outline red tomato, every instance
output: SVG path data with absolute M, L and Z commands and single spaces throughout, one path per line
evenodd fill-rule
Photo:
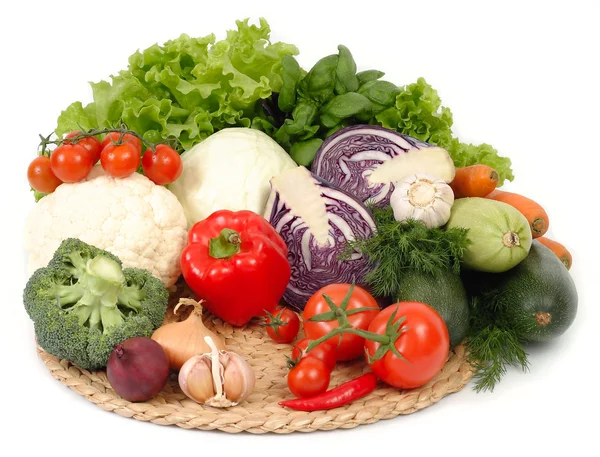
M 51 169 L 50 158 L 46 156 L 38 156 L 29 165 L 27 173 L 29 184 L 35 190 L 42 193 L 51 193 L 63 182 L 55 176 Z
M 140 155 L 136 147 L 132 143 L 126 142 L 125 143 L 118 145 L 112 143 L 103 148 L 101 154 L 101 165 L 108 174 L 116 178 L 124 178 L 129 176 L 137 170 L 140 164 Z
M 330 340 L 328 340 L 318 345 L 309 352 L 306 352 L 308 345 L 312 340 L 308 338 L 304 338 L 296 343 L 293 348 L 291 357 L 293 361 L 298 361 L 303 358 L 308 357 L 316 358 L 324 362 L 329 370 L 332 372 L 336 364 L 336 359 L 334 343 Z
M 142 144 L 140 139 L 134 135 L 128 133 L 124 134 L 121 143 L 131 143 L 135 147 L 138 152 L 138 155 L 141 155 L 142 148 Z M 107 134 L 101 144 L 101 149 L 103 149 L 109 145 L 113 145 L 118 142 L 121 137 L 121 133 L 117 132 L 112 132 Z
M 93 166 L 92 157 L 88 150 L 79 145 L 63 144 L 55 149 L 52 153 L 50 159 L 51 170 L 57 178 L 64 182 L 69 183 L 79 182 L 87 177 Z
M 79 140 L 73 144 L 77 144 L 84 147 L 91 154 L 92 158 L 92 163 L 95 164 L 100 160 L 100 155 L 102 147 L 100 142 L 95 136 L 89 136 L 91 137 L 86 137 Z M 66 135 L 66 139 L 72 138 L 78 135 L 84 133 L 80 131 L 73 131 Z M 72 142 L 65 141 L 65 144 L 72 144 Z
M 394 345 L 406 360 L 399 359 L 393 352 L 389 351 L 379 360 L 370 364 L 371 368 L 378 378 L 390 385 L 402 389 L 409 389 L 419 387 L 427 383 L 437 375 L 445 364 L 450 348 L 448 329 L 444 321 L 437 311 L 424 303 L 416 302 L 400 302 L 386 308 L 378 314 L 369 326 L 368 331 L 380 334 L 385 334 L 387 324 L 393 312 L 397 310 L 394 322 L 403 317 L 407 318 L 401 326 L 407 329 L 400 334 Z M 380 344 L 366 339 L 365 348 L 372 358 Z
M 273 314 L 274 320 L 267 316 L 266 325 L 272 324 L 271 326 L 267 326 L 266 330 L 268 335 L 277 343 L 288 343 L 294 340 L 298 333 L 300 326 L 300 321 L 298 315 L 290 309 L 278 307 Z
M 158 144 L 154 153 L 150 148 L 146 150 L 142 158 L 142 165 L 144 173 L 151 181 L 158 185 L 163 185 L 172 183 L 181 175 L 183 168 L 181 157 L 173 148 L 163 144 Z
M 308 321 L 311 317 L 331 310 L 323 297 L 323 293 L 331 298 L 335 304 L 339 306 L 350 289 L 351 284 L 332 284 L 322 288 L 313 295 L 306 304 L 303 315 L 305 335 L 309 338 L 315 340 L 325 335 L 340 325 L 337 320 L 318 322 Z M 366 330 L 380 309 L 375 299 L 367 291 L 355 285 L 347 307 L 347 311 L 363 307 L 372 308 L 372 311 L 359 312 L 348 316 L 348 320 L 353 328 Z M 332 341 L 335 345 L 336 359 L 342 361 L 352 360 L 362 355 L 364 351 L 364 338 L 351 334 L 346 334 L 335 337 Z
M 324 362 L 315 358 L 308 357 L 303 359 L 293 368 L 288 372 L 288 386 L 292 394 L 299 398 L 312 397 L 324 393 L 328 388 L 330 381 L 330 372 Z

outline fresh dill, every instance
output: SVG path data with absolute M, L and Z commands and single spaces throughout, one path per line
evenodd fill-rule
M 356 251 L 360 252 L 367 257 L 373 269 L 366 276 L 365 281 L 371 288 L 373 295 L 380 297 L 394 297 L 397 293 L 404 273 L 409 269 L 418 271 L 436 276 L 440 273 L 450 269 L 458 274 L 460 270 L 460 261 L 469 243 L 467 236 L 467 229 L 455 228 L 446 230 L 442 228 L 427 228 L 422 222 L 413 220 L 399 222 L 394 219 L 392 207 L 372 208 L 377 229 L 375 234 L 368 238 L 349 241 L 347 245 L 346 256 Z

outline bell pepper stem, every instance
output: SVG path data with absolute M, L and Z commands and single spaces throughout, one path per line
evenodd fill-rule
M 221 259 L 226 259 L 231 257 L 240 252 L 241 239 L 239 233 L 234 230 L 227 228 L 223 228 L 218 237 L 210 239 L 209 246 L 209 255 L 214 258 Z

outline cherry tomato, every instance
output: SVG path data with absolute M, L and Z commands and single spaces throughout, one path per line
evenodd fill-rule
M 140 139 L 134 135 L 128 133 L 124 134 L 121 143 L 131 143 L 135 147 L 138 152 L 138 155 L 141 155 L 142 148 L 142 144 Z M 101 149 L 103 149 L 109 145 L 113 145 L 118 142 L 121 137 L 121 133 L 117 132 L 111 132 L 106 135 L 101 144 Z
M 308 338 L 305 338 L 294 344 L 291 356 L 292 360 L 297 361 L 303 358 L 308 357 L 316 358 L 324 362 L 329 370 L 332 372 L 336 364 L 336 359 L 334 343 L 330 340 L 328 340 L 318 345 L 309 352 L 306 352 L 307 347 L 312 340 Z
M 288 386 L 292 394 L 299 398 L 313 397 L 321 394 L 327 390 L 330 382 L 330 372 L 324 362 L 316 358 L 308 357 L 300 360 L 300 362 L 288 372 Z
M 102 149 L 101 156 L 101 165 L 108 174 L 116 178 L 124 178 L 129 176 L 135 172 L 139 167 L 141 158 L 137 149 L 132 143 L 126 142 L 125 143 L 118 145 L 110 143 Z
M 55 176 L 51 169 L 50 158 L 46 156 L 38 156 L 29 165 L 27 173 L 29 184 L 35 190 L 42 193 L 51 193 L 63 182 Z
M 93 166 L 92 157 L 88 150 L 79 145 L 67 144 L 63 144 L 55 149 L 52 153 L 50 157 L 51 170 L 57 178 L 66 183 L 71 183 L 78 182 L 86 178 Z
M 300 326 L 300 320 L 297 314 L 288 308 L 278 307 L 272 315 L 272 316 L 267 317 L 266 322 L 267 327 L 266 330 L 268 335 L 277 343 L 288 343 L 294 340 L 298 333 Z
M 183 168 L 181 157 L 173 148 L 163 144 L 158 144 L 155 151 L 147 149 L 142 158 L 142 165 L 144 173 L 151 181 L 158 185 L 163 185 L 172 183 L 181 175 Z
M 92 157 L 93 164 L 96 164 L 100 159 L 100 155 L 102 147 L 100 142 L 95 136 L 89 136 L 91 137 L 86 137 L 79 140 L 73 144 L 77 144 L 83 147 L 88 150 Z M 66 135 L 66 139 L 72 138 L 78 135 L 84 133 L 80 131 L 73 131 Z M 65 140 L 64 144 L 72 144 L 71 142 Z
M 318 314 L 331 311 L 329 306 L 323 297 L 323 293 L 330 297 L 336 305 L 340 305 L 350 288 L 351 284 L 332 284 L 322 288 L 313 295 L 306 304 L 303 315 L 305 335 L 309 338 L 315 340 L 325 335 L 340 325 L 337 320 L 313 322 L 308 319 Z M 380 309 L 375 299 L 367 291 L 355 285 L 347 307 L 347 311 L 364 307 L 373 309 L 348 315 L 348 320 L 353 328 L 366 330 L 371 322 L 378 313 Z M 364 351 L 364 338 L 351 334 L 339 335 L 333 339 L 335 345 L 336 359 L 340 361 L 352 360 L 362 355 Z
M 406 360 L 399 359 L 393 352 L 389 351 L 379 360 L 370 364 L 371 368 L 378 378 L 390 385 L 402 389 L 409 389 L 419 387 L 427 383 L 437 375 L 445 364 L 450 348 L 448 329 L 443 319 L 438 312 L 426 304 L 418 302 L 400 302 L 386 308 L 375 317 L 369 326 L 368 331 L 380 334 L 385 334 L 387 324 L 392 314 L 396 310 L 394 322 L 403 317 L 407 318 L 401 326 L 407 329 L 399 335 L 394 345 Z M 372 358 L 380 345 L 370 340 L 365 340 L 365 349 Z

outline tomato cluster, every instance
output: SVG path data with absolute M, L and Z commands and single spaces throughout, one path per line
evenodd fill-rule
M 155 149 L 149 148 L 142 154 L 142 142 L 139 137 L 131 133 L 117 132 L 110 132 L 106 134 L 102 142 L 94 135 L 88 135 L 84 132 L 75 131 L 68 134 L 62 142 L 51 152 L 50 156 L 42 155 L 35 158 L 28 167 L 28 180 L 32 188 L 37 191 L 45 194 L 53 192 L 60 184 L 78 182 L 86 178 L 95 164 L 99 162 L 106 173 L 115 178 L 126 178 L 138 170 L 141 164 L 144 174 L 156 184 L 161 185 L 169 184 L 177 179 L 182 171 L 182 161 L 178 153 L 168 145 L 162 144 L 157 145 Z
M 336 361 L 348 361 L 364 356 L 374 374 L 386 384 L 402 389 L 416 388 L 425 384 L 435 377 L 444 366 L 450 347 L 448 328 L 439 313 L 429 306 L 420 302 L 399 302 L 381 310 L 372 295 L 362 288 L 348 284 L 330 284 L 317 292 L 308 300 L 303 313 L 304 330 L 306 337 L 295 344 L 290 361 L 292 368 L 288 374 L 288 387 L 297 398 L 309 398 L 318 396 L 327 390 Z M 277 342 L 290 342 L 296 337 L 300 324 L 298 316 L 292 310 L 281 308 L 278 315 L 267 318 L 268 333 Z

